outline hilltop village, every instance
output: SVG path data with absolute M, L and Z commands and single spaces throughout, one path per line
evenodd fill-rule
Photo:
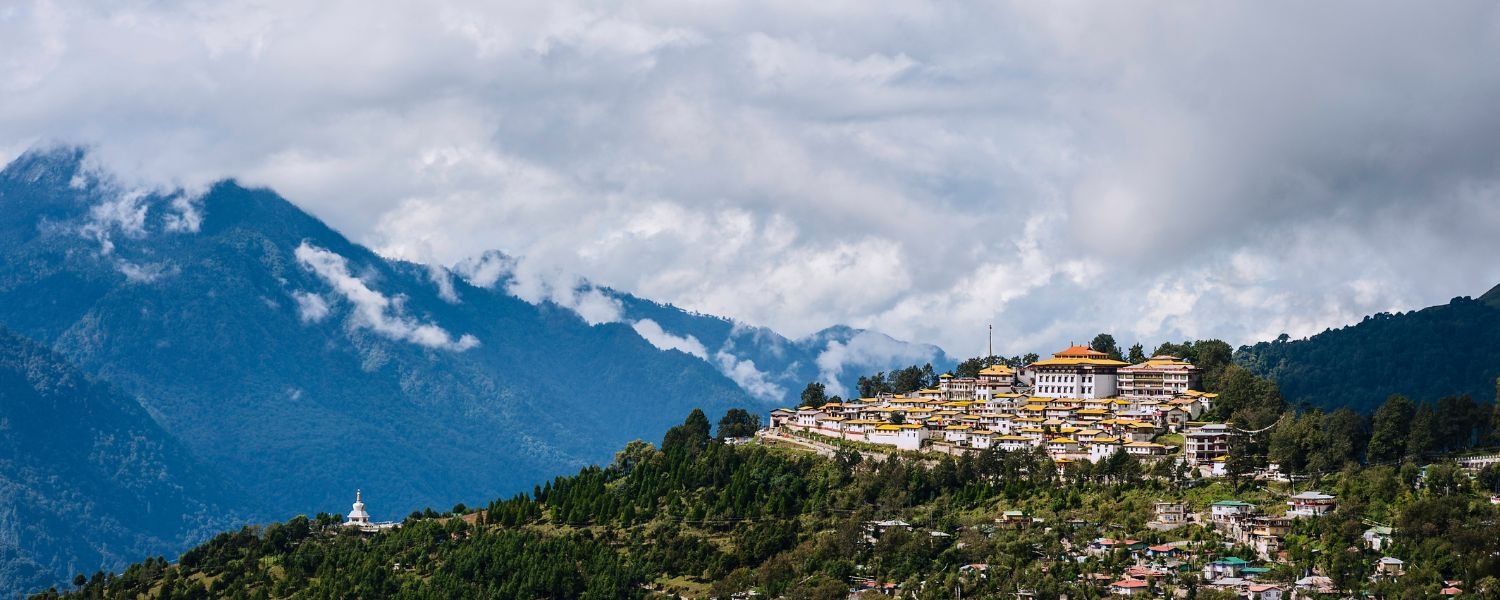
M 973 379 L 941 374 L 937 386 L 906 395 L 890 395 L 771 411 L 771 428 L 893 447 L 900 450 L 960 453 L 997 447 L 1008 451 L 1043 447 L 1062 469 L 1067 463 L 1083 460 L 1098 462 L 1121 452 L 1148 461 L 1176 457 L 1208 476 L 1223 474 L 1232 431 L 1229 425 L 1196 421 L 1211 410 L 1218 395 L 1202 391 L 1200 370 L 1188 361 L 1162 354 L 1134 365 L 1109 358 L 1107 354 L 1084 346 L 1071 346 L 1048 359 L 1031 362 L 1018 369 L 1002 364 L 986 366 Z

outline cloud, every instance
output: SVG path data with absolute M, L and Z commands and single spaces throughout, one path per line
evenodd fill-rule
M 830 340 L 816 358 L 820 378 L 831 395 L 847 396 L 854 392 L 845 388 L 840 380 L 848 367 L 865 368 L 873 367 L 884 370 L 890 365 L 902 365 L 921 364 L 932 361 L 935 357 L 933 349 L 896 340 L 886 335 L 870 331 L 862 331 L 845 341 Z
M 349 320 L 352 326 L 366 328 L 391 339 L 413 343 L 427 348 L 462 351 L 478 346 L 479 342 L 473 335 L 465 334 L 456 339 L 441 327 L 403 315 L 399 298 L 393 299 L 370 288 L 363 280 L 350 274 L 347 261 L 344 257 L 304 242 L 293 252 L 299 263 L 322 279 L 338 294 L 354 306 Z M 321 298 L 304 304 L 304 296 L 298 295 L 299 315 L 305 319 L 318 313 L 316 306 L 308 313 L 308 306 L 322 302 Z
M 190 188 L 226 176 L 276 189 L 336 227 L 390 256 L 451 265 L 498 248 L 529 263 L 462 275 L 477 283 L 525 268 L 512 293 L 569 306 L 594 323 L 617 320 L 608 298 L 573 285 L 581 280 L 800 336 L 838 322 L 943 345 L 964 356 L 982 351 L 984 325 L 995 324 L 997 352 L 1039 352 L 1107 330 L 1123 341 L 1212 336 L 1242 344 L 1275 329 L 1302 335 L 1357 320 L 1365 311 L 1416 307 L 1482 291 L 1500 279 L 1500 155 L 1500 74 L 1492 5 L 1465 0 L 1429 5 L 1339 2 L 1303 7 L 1292 17 L 1263 3 L 968 3 L 724 2 L 709 7 L 664 1 L 608 6 L 564 0 L 539 5 L 452 0 L 435 8 L 377 0 L 356 5 L 273 1 L 195 6 L 172 3 L 25 3 L 0 12 L 0 152 L 15 153 L 48 138 L 92 144 L 101 161 L 128 175 L 126 189 Z M 124 235 L 136 213 L 123 204 L 102 213 L 101 249 Z M 1236 260 L 1265 263 L 1256 278 L 1239 273 Z
M 443 300 L 451 304 L 458 304 L 460 300 L 452 279 L 452 273 L 443 266 L 435 264 L 428 264 L 428 276 L 437 287 L 439 297 Z
M 135 263 L 118 258 L 115 262 L 116 270 L 125 276 L 129 283 L 154 283 L 162 278 L 178 274 L 181 270 L 176 266 L 170 263 L 161 262 L 157 263 Z
M 87 219 L 80 229 L 81 234 L 98 242 L 100 246 L 100 254 L 108 255 L 113 253 L 115 246 L 111 237 L 116 231 L 128 237 L 138 239 L 146 235 L 146 219 L 149 208 L 145 202 L 146 193 L 142 191 L 131 191 L 102 202 L 90 208 Z
M 292 294 L 297 306 L 299 318 L 303 323 L 314 323 L 321 322 L 331 314 L 331 309 L 327 301 L 319 294 L 303 291 L 297 291 Z
M 705 361 L 709 360 L 708 352 L 700 341 L 695 336 L 677 336 L 666 332 L 658 323 L 650 319 L 642 319 L 632 323 L 633 329 L 645 340 L 657 348 L 663 350 L 676 350 L 696 357 Z
M 722 350 L 715 353 L 714 360 L 721 372 L 754 397 L 769 402 L 779 401 L 784 397 L 786 392 L 785 388 L 773 382 L 768 374 L 758 369 L 753 360 L 740 358 L 727 351 Z

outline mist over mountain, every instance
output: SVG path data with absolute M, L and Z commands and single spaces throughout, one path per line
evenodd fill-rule
M 344 237 L 273 192 L 223 181 L 201 190 L 137 190 L 119 182 L 78 148 L 60 147 L 28 151 L 0 174 L 0 323 L 137 399 L 148 414 L 195 455 L 229 475 L 278 516 L 346 508 L 354 489 L 362 486 L 376 518 L 396 518 L 428 504 L 494 497 L 607 458 L 632 438 L 655 439 L 689 409 L 699 406 L 715 418 L 734 405 L 762 411 L 791 401 L 810 380 L 850 381 L 866 372 L 928 362 L 952 363 L 939 349 L 849 328 L 832 328 L 801 340 L 582 283 L 569 287 L 522 280 L 504 254 L 492 253 L 450 271 L 441 267 L 385 259 Z

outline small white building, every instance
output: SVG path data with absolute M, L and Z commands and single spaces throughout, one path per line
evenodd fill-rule
M 1316 491 L 1307 491 L 1292 496 L 1288 501 L 1289 509 L 1286 515 L 1294 518 L 1305 517 L 1319 517 L 1327 514 L 1335 509 L 1337 505 L 1335 496 Z
M 1237 517 L 1252 514 L 1255 510 L 1255 505 L 1237 500 L 1224 500 L 1212 504 L 1210 508 L 1211 516 L 1215 521 L 1224 521 L 1231 520 Z

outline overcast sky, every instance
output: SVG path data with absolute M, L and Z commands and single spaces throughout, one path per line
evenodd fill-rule
M 879 330 L 969 356 L 984 350 L 985 323 L 995 323 L 997 351 L 1043 353 L 1108 330 L 1124 341 L 1219 337 L 1236 345 L 1348 324 L 1371 312 L 1405 310 L 1481 293 L 1500 280 L 1500 11 L 1493 2 L 1141 2 L 897 3 L 861 1 L 683 2 L 322 2 L 264 0 L 255 2 L 9 2 L 0 8 L 0 160 L 47 140 L 91 145 L 99 161 L 141 185 L 196 185 L 226 176 L 273 188 L 352 237 L 391 256 L 450 265 L 491 248 L 522 257 L 530 272 L 582 277 L 643 296 L 801 336 L 836 322 Z

